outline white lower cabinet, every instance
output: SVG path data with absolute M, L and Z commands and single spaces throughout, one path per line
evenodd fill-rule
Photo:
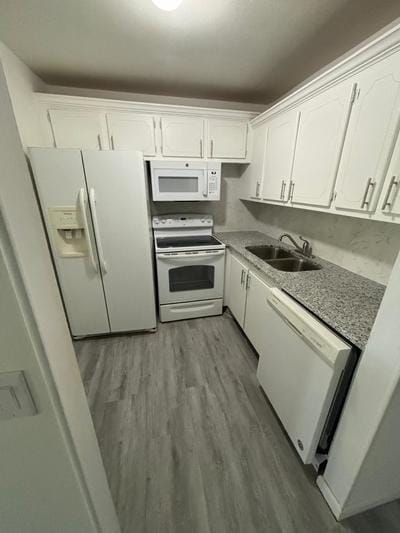
M 265 329 L 263 326 L 265 318 L 267 298 L 271 287 L 259 276 L 252 271 L 246 261 L 239 258 L 227 249 L 225 272 L 226 278 L 225 283 L 224 304 L 228 306 L 233 315 L 244 330 L 257 352 L 261 354 L 268 340 L 264 333 Z
M 245 318 L 246 300 L 246 286 L 247 282 L 248 268 L 246 264 L 240 260 L 234 255 L 230 253 L 229 281 L 226 288 L 229 293 L 229 308 L 233 315 L 241 326 L 243 327 Z
M 119 112 L 121 113 L 107 113 L 107 123 L 111 149 L 116 150 L 138 150 L 142 152 L 144 156 L 156 156 L 156 140 L 155 136 L 156 124 L 156 117 L 151 115 L 135 113 Z
M 251 271 L 248 274 L 246 310 L 244 325 L 244 330 L 248 338 L 258 353 L 261 355 L 265 349 L 268 342 L 268 338 L 265 333 L 265 322 L 267 319 L 267 299 L 270 292 L 270 286 Z

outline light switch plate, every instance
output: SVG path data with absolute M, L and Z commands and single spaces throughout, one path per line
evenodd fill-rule
M 24 375 L 23 371 L 12 372 L 0 373 L 0 420 L 5 420 L 18 417 L 22 417 L 35 415 L 37 411 Z

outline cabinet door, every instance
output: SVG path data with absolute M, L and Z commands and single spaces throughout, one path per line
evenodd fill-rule
M 346 82 L 330 89 L 304 103 L 300 109 L 300 119 L 293 165 L 291 199 L 293 204 L 311 205 L 321 207 L 329 207 L 331 203 L 338 165 L 354 92 L 353 84 Z
M 65 109 L 59 109 L 55 110 L 49 110 L 48 114 L 50 120 L 56 148 L 75 148 L 98 149 L 108 149 L 109 147 L 106 133 L 105 118 L 103 114 L 97 111 L 88 111 Z
M 263 199 L 284 202 L 288 201 L 289 193 L 289 187 L 291 179 L 294 153 L 299 117 L 299 112 L 296 110 L 278 117 L 270 122 L 267 127 L 267 139 L 265 152 L 264 173 L 262 193 Z
M 247 296 L 244 331 L 258 353 L 262 354 L 268 344 L 268 339 L 265 335 L 265 325 L 267 318 L 267 314 L 268 307 L 267 298 L 270 293 L 270 287 L 252 272 L 250 272 L 248 285 Z
M 82 151 L 83 159 L 96 240 L 102 272 L 103 286 L 106 299 L 111 332 L 152 329 L 156 326 L 153 267 L 151 244 L 149 236 L 150 231 L 147 207 L 147 194 L 143 160 L 139 153 L 128 151 L 114 152 Z
M 248 270 L 246 265 L 233 255 L 231 255 L 229 291 L 229 307 L 232 313 L 240 325 L 243 327 L 246 303 L 246 281 Z
M 247 140 L 248 128 L 247 121 L 245 121 L 211 119 L 208 121 L 209 141 L 209 157 L 220 159 L 226 158 L 233 159 L 245 159 L 247 155 Z
M 337 193 L 335 205 L 337 209 L 345 209 L 355 211 L 371 212 L 375 210 L 377 198 L 384 178 L 399 119 L 400 109 L 400 54 L 397 53 L 369 68 L 356 77 L 358 92 L 349 126 L 338 175 Z
M 138 150 L 143 152 L 144 156 L 156 156 L 156 151 L 155 130 L 156 120 L 154 116 L 142 114 L 126 113 L 111 113 L 107 115 L 107 124 L 111 148 L 118 150 Z
M 262 185 L 264 162 L 264 154 L 266 143 L 266 139 L 267 127 L 266 122 L 260 125 L 255 127 L 252 132 L 253 142 L 252 160 L 251 164 L 247 165 L 243 174 L 243 198 L 253 199 L 251 200 L 261 199 Z
M 160 118 L 161 140 L 161 155 L 169 157 L 203 157 L 204 121 L 202 118 L 194 117 L 176 117 L 169 116 Z
M 386 178 L 382 189 L 382 193 L 379 199 L 377 215 L 381 220 L 394 221 L 400 219 L 400 137 L 400 133 L 397 137 L 397 141 L 390 163 Z

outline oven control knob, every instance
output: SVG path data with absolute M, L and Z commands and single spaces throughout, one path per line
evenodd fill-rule
M 162 220 L 161 223 L 164 224 L 167 222 L 164 220 Z

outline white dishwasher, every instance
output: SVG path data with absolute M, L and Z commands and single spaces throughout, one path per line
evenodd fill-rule
M 271 288 L 266 298 L 265 331 L 265 338 L 268 339 L 260 353 L 257 374 L 258 380 L 305 465 L 313 462 L 321 436 L 325 426 L 345 370 L 346 365 L 353 348 L 341 339 L 300 305 L 279 289 Z

